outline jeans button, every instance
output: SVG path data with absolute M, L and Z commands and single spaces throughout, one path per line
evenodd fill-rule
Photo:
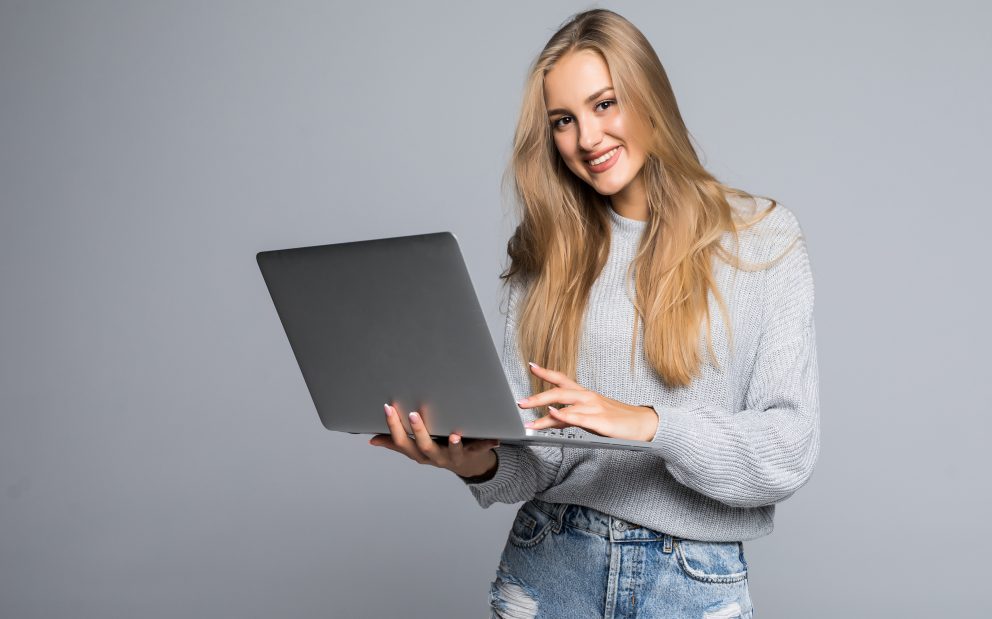
M 620 531 L 624 531 L 627 527 L 626 523 L 624 521 L 620 520 L 615 520 L 614 522 L 614 526 L 615 530 Z

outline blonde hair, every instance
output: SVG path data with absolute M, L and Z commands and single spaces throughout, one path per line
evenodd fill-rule
M 705 319 L 707 347 L 715 362 L 709 327 L 708 292 L 713 291 L 730 334 L 726 305 L 717 287 L 711 263 L 714 255 L 743 270 L 757 270 L 775 262 L 748 266 L 720 244 L 721 235 L 731 232 L 737 248 L 738 231 L 756 224 L 776 206 L 776 202 L 746 222 L 728 202 L 727 194 L 754 200 L 754 195 L 726 186 L 704 169 L 693 147 L 664 68 L 649 42 L 633 24 L 610 10 L 596 9 L 575 14 L 552 36 L 531 67 L 525 86 L 511 157 L 503 181 L 512 176 L 521 221 L 506 246 L 510 262 L 501 279 L 521 278 L 529 284 L 527 294 L 520 300 L 517 323 L 518 346 L 524 358 L 575 378 L 580 332 L 589 293 L 609 254 L 610 237 L 609 201 L 569 170 L 555 147 L 544 97 L 544 75 L 567 53 L 588 50 L 599 54 L 608 66 L 618 105 L 642 135 L 646 158 L 642 171 L 650 218 L 626 277 L 635 272 L 633 364 L 639 318 L 644 324 L 644 356 L 668 386 L 687 386 L 700 371 L 699 330 Z M 551 386 L 531 374 L 533 394 Z

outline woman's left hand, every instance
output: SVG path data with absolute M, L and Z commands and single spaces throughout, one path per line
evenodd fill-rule
M 560 410 L 549 406 L 549 415 L 529 423 L 526 427 L 535 429 L 562 428 L 573 426 L 580 427 L 602 436 L 651 442 L 657 430 L 658 417 L 653 408 L 630 405 L 608 398 L 596 392 L 582 387 L 562 373 L 544 368 L 530 363 L 531 372 L 556 387 L 516 402 L 520 408 L 534 408 L 557 403 L 567 405 Z

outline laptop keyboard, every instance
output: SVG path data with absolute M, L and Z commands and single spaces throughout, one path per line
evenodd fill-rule
M 580 438 L 584 438 L 584 434 L 571 429 L 553 428 L 540 431 L 541 434 L 548 436 L 573 439 Z

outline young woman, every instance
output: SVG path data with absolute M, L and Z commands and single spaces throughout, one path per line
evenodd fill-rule
M 772 532 L 775 507 L 808 481 L 819 453 L 819 417 L 812 275 L 803 237 L 795 216 L 780 204 L 722 184 L 700 165 L 661 62 L 641 32 L 618 14 L 599 9 L 576 14 L 551 38 L 531 69 L 515 137 L 511 168 L 523 216 L 508 246 L 509 301 L 503 355 L 506 372 L 529 427 L 649 441 L 655 449 L 646 452 L 574 448 L 510 446 L 483 439 L 463 445 L 455 434 L 446 448 L 433 442 L 416 412 L 409 415 L 415 440 L 409 439 L 394 407 L 385 405 L 391 436 L 379 435 L 370 442 L 402 452 L 418 462 L 448 468 L 462 477 L 481 506 L 526 501 L 516 515 L 489 594 L 494 617 L 752 617 L 743 542 Z

